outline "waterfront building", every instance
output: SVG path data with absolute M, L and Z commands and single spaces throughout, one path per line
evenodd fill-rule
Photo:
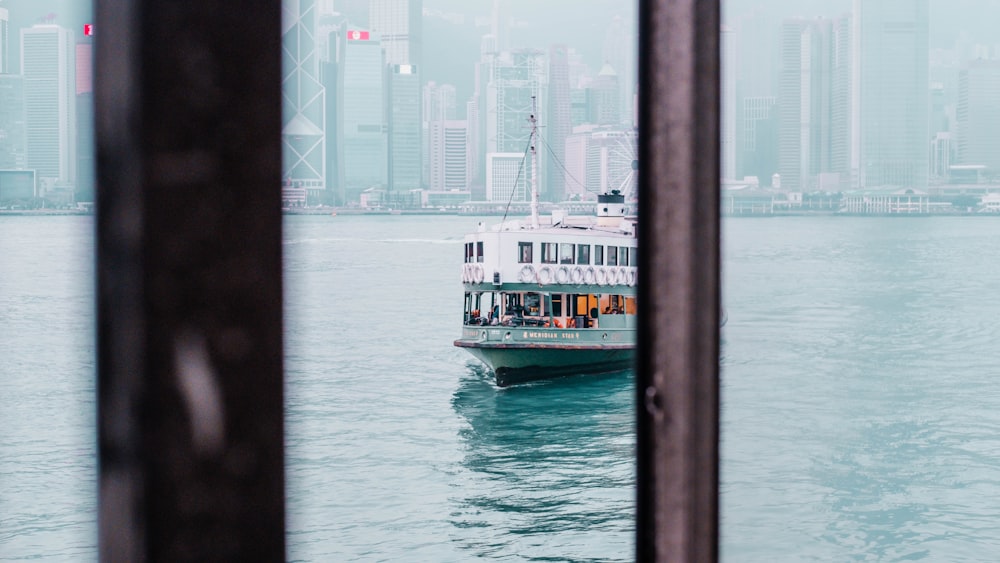
M 348 200 L 356 200 L 364 189 L 375 186 L 385 187 L 387 180 L 387 151 L 384 87 L 384 57 L 377 35 L 366 30 L 348 29 L 343 67 L 343 83 L 344 179 Z
M 981 164 L 986 166 L 988 175 L 1000 175 L 1000 108 L 997 103 L 1000 98 L 1000 60 L 976 60 L 968 63 L 959 74 L 958 104 L 956 110 L 958 139 L 957 148 L 957 164 Z
M 928 184 L 929 134 L 929 93 L 928 0 L 881 0 L 877 2 L 855 0 L 854 7 L 858 68 L 853 87 L 857 90 L 858 110 L 856 118 L 860 183 L 861 187 L 898 186 L 924 188 Z
M 913 214 L 928 214 L 933 209 L 928 192 L 912 188 L 893 188 L 857 190 L 845 193 L 842 200 L 841 212 L 851 214 L 880 215 Z
M 53 189 L 64 193 L 60 196 L 71 201 L 77 163 L 76 86 L 73 31 L 54 24 L 38 24 L 20 31 L 22 69 L 27 146 L 26 151 L 27 168 L 36 170 L 39 183 L 42 187 L 41 197 L 51 197 Z
M 23 82 L 22 75 L 0 74 L 0 170 L 9 169 L 26 169 L 26 132 Z
M 325 92 L 319 75 L 320 67 L 316 42 L 317 14 L 314 2 L 307 0 L 283 0 L 282 5 L 282 54 L 283 58 L 282 99 L 283 103 L 282 122 L 282 144 L 283 154 L 282 183 L 297 188 L 305 188 L 313 200 L 327 200 L 326 181 L 325 113 L 326 109 Z

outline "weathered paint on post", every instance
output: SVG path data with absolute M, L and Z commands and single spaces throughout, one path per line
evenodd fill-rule
M 719 273 L 719 64 L 720 13 L 718 0 L 641 0 L 640 5 L 640 117 L 639 121 L 640 203 L 639 246 L 640 257 L 638 365 L 637 382 L 638 486 L 637 495 L 637 561 L 716 561 L 718 556 Z
M 96 0 L 95 120 L 98 172 L 97 208 L 99 479 L 99 552 L 102 561 L 285 560 L 284 499 L 280 151 L 280 0 L 170 2 L 150 0 Z

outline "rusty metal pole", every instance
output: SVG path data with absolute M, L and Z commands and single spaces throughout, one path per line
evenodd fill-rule
M 101 561 L 282 561 L 285 557 L 283 439 L 282 266 L 280 234 L 281 0 L 224 1 L 96 0 L 96 13 L 97 261 L 99 480 L 99 549 Z
M 718 557 L 719 318 L 720 270 L 719 170 L 720 82 L 720 10 L 718 0 L 640 0 L 640 118 L 639 122 L 640 204 L 639 249 L 641 260 L 639 292 L 640 303 L 637 386 L 638 483 L 637 498 L 637 561 L 716 561 Z

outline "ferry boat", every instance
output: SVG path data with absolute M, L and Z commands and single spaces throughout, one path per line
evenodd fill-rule
M 545 217 L 539 217 L 537 187 L 532 173 L 531 218 L 504 221 L 490 228 L 480 223 L 478 230 L 465 236 L 462 275 L 464 290 L 464 318 L 461 338 L 454 341 L 492 369 L 498 387 L 547 378 L 618 371 L 632 368 L 635 355 L 637 316 L 637 218 L 626 216 L 625 197 L 617 190 L 599 195 L 594 214 L 575 216 L 556 211 Z M 535 118 L 532 114 L 532 153 L 534 157 Z

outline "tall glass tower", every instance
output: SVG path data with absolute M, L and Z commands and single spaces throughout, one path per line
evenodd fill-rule
M 384 57 L 385 68 L 387 139 L 388 190 L 397 196 L 407 190 L 420 189 L 423 177 L 423 130 L 421 74 L 422 66 L 422 0 L 371 0 L 369 22 L 372 31 L 379 34 Z
M 325 123 L 325 92 L 319 75 L 320 66 L 316 43 L 316 9 L 314 0 L 283 0 L 282 50 L 283 68 L 282 93 L 283 113 L 282 118 L 283 182 L 289 185 L 306 189 L 311 201 L 325 201 L 329 199 L 326 193 L 325 169 L 326 159 L 324 127 Z
M 26 157 L 28 168 L 35 169 L 43 190 L 56 187 L 71 188 L 75 182 L 76 154 L 76 88 L 73 31 L 53 24 L 39 24 L 21 31 L 21 69 L 23 81 L 27 138 Z
M 928 182 L 929 148 L 929 91 L 928 0 L 855 0 L 854 8 L 858 37 L 857 98 L 859 102 L 858 135 L 860 186 L 867 188 L 889 186 L 923 188 Z

